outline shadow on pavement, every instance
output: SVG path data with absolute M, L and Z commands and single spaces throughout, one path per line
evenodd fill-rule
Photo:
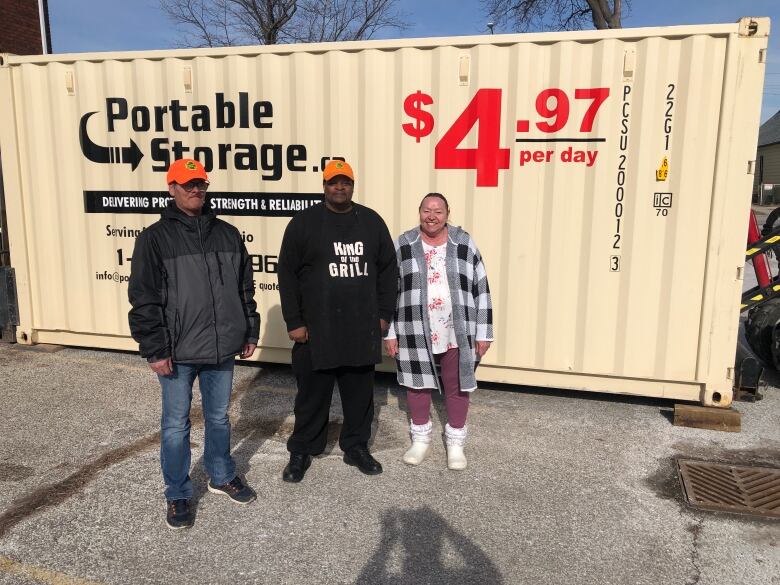
M 374 400 L 375 414 L 372 426 L 372 433 L 369 445 L 372 452 L 381 452 L 405 446 L 408 440 L 407 426 L 408 422 L 408 414 L 406 402 L 406 393 L 397 384 L 396 375 L 377 371 L 374 388 Z M 389 409 L 388 414 L 382 414 L 384 409 Z
M 428 507 L 422 507 L 415 510 L 389 509 L 382 516 L 381 542 L 357 579 L 357 585 L 379 583 L 387 585 L 414 583 L 439 584 L 502 584 L 503 579 L 498 569 L 481 549 L 466 537 L 456 531 L 438 514 Z
M 258 371 L 238 392 L 234 387 L 233 399 L 238 403 L 230 407 L 231 425 L 231 452 L 236 464 L 236 474 L 244 478 L 250 470 L 250 462 L 266 441 L 272 440 L 284 444 L 292 433 L 294 422 L 293 411 L 296 392 L 295 378 L 289 365 L 262 363 L 257 363 Z M 375 413 L 369 445 L 372 451 L 379 452 L 406 444 L 407 440 L 405 429 L 400 433 L 394 428 L 379 428 L 382 408 L 396 408 L 390 397 L 400 392 L 393 377 L 378 375 L 375 384 Z M 338 440 L 343 425 L 339 394 L 336 387 L 333 400 L 336 405 L 328 425 L 326 448 L 320 457 L 327 456 L 338 450 Z M 191 477 L 193 484 L 192 504 L 196 511 L 200 499 L 207 491 L 208 476 L 201 456 L 191 468 Z M 399 413 L 402 422 L 405 414 Z M 199 425 L 203 426 L 203 420 L 199 419 Z
M 292 430 L 292 424 L 286 420 L 292 413 L 295 392 L 285 389 L 281 390 L 264 386 L 268 380 L 289 369 L 289 366 L 263 364 L 262 367 L 238 393 L 234 387 L 233 399 L 238 398 L 238 404 L 230 406 L 231 430 L 231 453 L 236 464 L 236 474 L 244 479 L 249 469 L 250 461 L 266 441 L 271 440 L 284 441 Z M 191 477 L 193 484 L 193 494 L 192 503 L 196 509 L 199 500 L 207 491 L 208 476 L 201 456 L 191 468 Z

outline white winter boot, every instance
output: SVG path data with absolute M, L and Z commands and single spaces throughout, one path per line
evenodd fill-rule
M 467 460 L 464 454 L 463 448 L 467 434 L 467 426 L 460 429 L 453 428 L 448 424 L 445 425 L 445 434 L 447 450 L 447 464 L 449 469 L 454 470 L 462 470 L 466 468 L 467 464 Z
M 412 441 L 412 445 L 405 453 L 402 458 L 403 462 L 412 465 L 419 465 L 427 455 L 431 447 L 432 435 L 432 422 L 429 420 L 425 425 L 416 425 L 410 422 L 410 428 Z

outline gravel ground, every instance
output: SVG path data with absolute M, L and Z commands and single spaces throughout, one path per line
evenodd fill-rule
M 197 522 L 192 530 L 173 532 L 165 527 L 159 456 L 159 385 L 143 361 L 131 354 L 70 349 L 54 352 L 0 344 L 0 385 L 5 399 L 0 420 L 0 583 L 84 584 L 89 583 L 390 583 L 623 584 L 780 585 L 780 521 L 693 510 L 683 500 L 673 461 L 677 456 L 780 467 L 780 391 L 771 387 L 760 402 L 735 404 L 744 417 L 740 434 L 675 427 L 670 422 L 672 403 L 658 400 L 521 387 L 488 386 L 475 393 L 469 417 L 468 468 L 462 472 L 449 472 L 440 433 L 445 416 L 437 399 L 433 454 L 417 469 L 399 461 L 408 443 L 405 398 L 390 376 L 380 374 L 375 391 L 376 427 L 371 448 L 384 466 L 384 474 L 369 478 L 343 463 L 337 441 L 341 418 L 340 402 L 334 398 L 327 451 L 314 461 L 302 484 L 282 483 L 295 389 L 289 366 L 238 366 L 231 412 L 234 456 L 240 472 L 259 493 L 258 501 L 244 508 L 206 491 L 207 478 L 202 465 L 203 428 L 196 399 L 193 420 L 193 478 L 196 488 Z

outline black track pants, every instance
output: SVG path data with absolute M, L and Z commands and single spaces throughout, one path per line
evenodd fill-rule
M 296 343 L 292 351 L 292 363 L 297 382 L 297 393 L 294 406 L 295 422 L 293 433 L 287 443 L 287 451 L 314 455 L 318 455 L 325 450 L 327 439 L 327 428 L 334 385 L 337 381 L 342 404 L 344 421 L 339 440 L 339 447 L 344 451 L 358 445 L 366 446 L 369 441 L 374 414 L 374 365 L 355 367 L 342 367 L 325 370 L 313 370 L 308 344 Z

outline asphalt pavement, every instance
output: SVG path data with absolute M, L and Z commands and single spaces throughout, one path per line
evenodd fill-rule
M 232 404 L 233 452 L 240 473 L 259 492 L 258 501 L 244 508 L 208 491 L 202 462 L 203 426 L 196 400 L 193 419 L 193 475 L 197 514 L 194 528 L 175 532 L 165 528 L 163 488 L 159 466 L 159 384 L 142 359 L 127 353 L 68 349 L 54 352 L 0 344 L 0 390 L 4 399 L 0 417 L 0 584 L 162 583 L 375 583 L 643 585 L 658 584 L 780 585 L 780 521 L 695 510 L 684 502 L 675 467 L 676 456 L 780 468 L 780 390 L 769 388 L 761 402 L 735 404 L 743 416 L 740 434 L 676 427 L 671 424 L 671 401 L 523 387 L 486 386 L 475 393 L 469 418 L 468 468 L 460 473 L 446 470 L 441 400 L 435 401 L 433 454 L 417 469 L 400 460 L 408 444 L 405 398 L 390 375 L 380 375 L 376 389 L 376 423 L 371 448 L 384 467 L 384 474 L 370 478 L 343 463 L 337 441 L 341 418 L 340 403 L 335 397 L 327 451 L 314 461 L 302 484 L 285 484 L 280 477 L 288 455 L 284 444 L 291 430 L 294 381 L 288 366 L 239 365 Z

